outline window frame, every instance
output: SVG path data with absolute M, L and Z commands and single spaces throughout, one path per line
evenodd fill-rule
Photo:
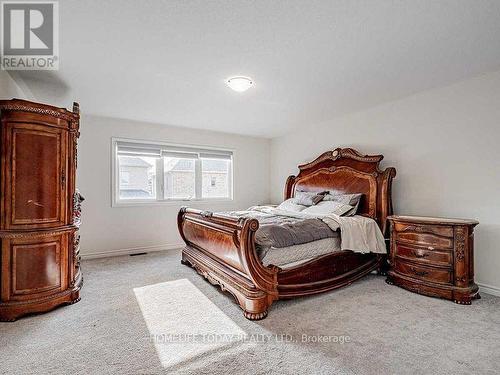
M 189 202 L 193 202 L 198 204 L 220 202 L 229 202 L 234 201 L 234 166 L 236 157 L 236 153 L 234 149 L 203 145 L 183 144 L 170 143 L 117 137 L 111 137 L 111 206 L 116 207 L 139 206 L 164 205 L 173 205 L 182 206 Z M 169 147 L 179 147 L 191 150 L 196 153 L 205 150 L 228 152 L 232 152 L 230 167 L 228 172 L 229 182 L 229 197 L 225 198 L 201 198 L 202 180 L 201 163 L 201 159 L 197 159 L 196 164 L 200 164 L 200 168 L 195 168 L 195 184 L 196 194 L 199 198 L 186 199 L 172 198 L 164 198 L 164 160 L 162 156 L 156 164 L 156 184 L 155 188 L 156 198 L 140 199 L 120 199 L 119 189 L 120 183 L 118 145 L 121 142 L 143 144 L 168 148 Z

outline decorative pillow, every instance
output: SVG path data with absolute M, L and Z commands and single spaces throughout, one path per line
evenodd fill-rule
M 334 201 L 321 201 L 316 205 L 308 207 L 301 212 L 306 214 L 319 215 L 319 216 L 324 215 L 335 214 L 339 216 L 346 216 L 346 214 L 353 210 L 353 206 Z
M 286 200 L 276 207 L 276 209 L 278 209 L 288 211 L 299 212 L 307 208 L 307 207 L 303 205 L 297 204 L 293 201 L 295 201 L 294 197 Z
M 318 192 L 307 192 L 297 191 L 295 194 L 294 201 L 297 205 L 298 204 L 306 206 L 310 206 L 315 205 L 322 201 L 324 197 L 326 192 L 316 193 Z
M 335 192 L 331 192 L 328 194 L 326 194 L 323 200 L 326 201 L 334 201 L 348 205 L 353 207 L 352 211 L 345 214 L 345 216 L 351 216 L 355 215 L 357 211 L 363 194 L 362 193 L 346 194 L 335 194 Z

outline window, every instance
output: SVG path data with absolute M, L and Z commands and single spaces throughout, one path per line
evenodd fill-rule
M 127 186 L 130 182 L 130 172 L 125 170 L 125 168 L 122 168 L 120 172 L 120 186 L 123 187 Z
M 113 204 L 155 202 L 161 202 L 189 200 L 232 199 L 232 179 L 233 157 L 233 151 L 204 149 L 187 146 L 155 144 L 148 144 L 127 140 L 113 139 Z
M 196 194 L 196 185 L 195 181 L 196 171 L 196 159 L 187 157 L 184 158 L 180 157 L 170 157 L 168 156 L 163 158 L 164 168 L 164 199 L 193 199 Z
M 202 184 L 202 197 L 211 198 L 219 198 L 227 196 L 230 185 L 229 181 L 230 175 L 230 160 L 220 159 L 208 158 L 201 158 Z
M 119 190 L 119 199 L 123 200 L 136 199 L 154 199 L 156 190 L 156 166 L 157 160 L 153 157 L 137 155 L 118 155 L 119 163 L 119 175 L 120 179 Z

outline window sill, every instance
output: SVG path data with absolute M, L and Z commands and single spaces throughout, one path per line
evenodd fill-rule
M 135 200 L 133 201 L 124 201 L 112 202 L 112 207 L 124 207 L 159 206 L 168 205 L 181 207 L 182 206 L 211 204 L 214 203 L 227 203 L 234 202 L 234 198 L 214 198 L 210 199 L 206 199 L 178 200 L 162 200 L 140 201 Z

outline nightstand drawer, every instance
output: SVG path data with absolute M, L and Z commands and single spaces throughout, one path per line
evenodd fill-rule
M 396 242 L 396 256 L 398 257 L 407 259 L 416 262 L 424 264 L 440 266 L 451 266 L 453 260 L 452 253 L 448 251 L 438 251 L 430 246 L 426 249 L 404 245 Z
M 422 224 L 396 223 L 395 222 L 394 228 L 396 232 L 410 232 L 425 233 L 434 234 L 438 236 L 453 238 L 453 227 L 449 226 L 424 225 Z
M 453 238 L 443 237 L 438 235 L 427 233 L 408 231 L 404 232 L 396 232 L 396 238 L 398 242 L 403 242 L 423 246 L 436 248 L 451 249 L 453 248 Z
M 431 282 L 435 283 L 446 284 L 452 284 L 452 272 L 448 270 L 444 269 L 439 269 L 427 267 L 410 263 L 397 259 L 395 263 L 395 271 L 401 274 L 414 278 Z

